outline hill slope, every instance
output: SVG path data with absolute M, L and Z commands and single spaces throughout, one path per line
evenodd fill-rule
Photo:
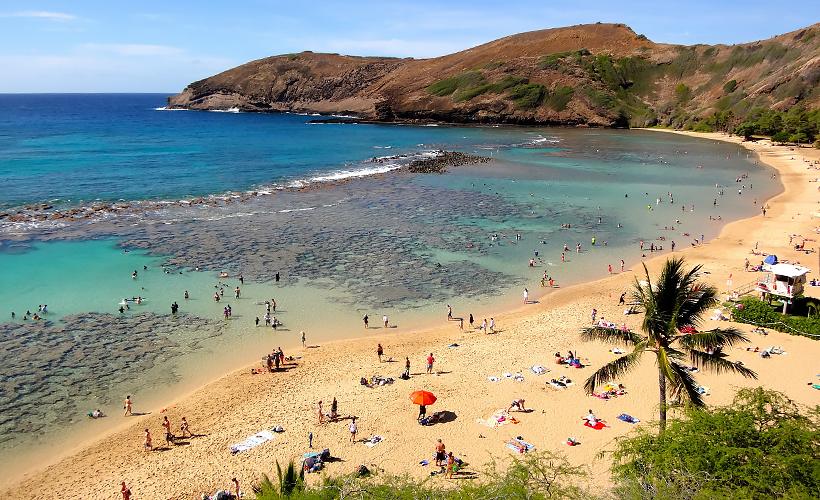
M 342 114 L 378 121 L 438 121 L 456 123 L 558 124 L 600 126 L 690 125 L 709 116 L 718 129 L 736 124 L 754 108 L 785 110 L 798 106 L 812 110 L 820 107 L 820 24 L 760 42 L 729 46 L 681 46 L 653 43 L 622 24 L 594 24 L 530 32 L 509 36 L 454 54 L 425 60 L 356 57 L 306 52 L 276 56 L 254 61 L 189 85 L 182 93 L 168 98 L 169 107 L 206 110 L 236 107 L 243 111 Z

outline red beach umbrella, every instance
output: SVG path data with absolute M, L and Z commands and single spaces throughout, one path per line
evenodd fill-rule
M 431 393 L 426 391 L 421 390 L 419 391 L 414 391 L 408 398 L 415 404 L 422 406 L 430 405 L 434 403 L 437 399 L 435 395 Z

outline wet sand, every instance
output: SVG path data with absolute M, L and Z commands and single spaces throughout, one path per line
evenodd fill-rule
M 430 475 L 435 439 L 441 438 L 449 450 L 470 464 L 465 471 L 479 474 L 493 457 L 503 463 L 514 454 L 504 442 L 518 435 L 537 448 L 565 454 L 575 464 L 585 464 L 596 487 L 609 484 L 608 462 L 597 458 L 598 452 L 612 448 L 614 438 L 628 433 L 634 427 L 615 418 L 624 412 L 642 420 L 641 426 L 657 417 L 657 381 L 652 359 L 646 358 L 637 371 L 620 380 L 629 393 L 606 402 L 586 395 L 581 385 L 593 370 L 614 358 L 606 344 L 580 342 L 577 332 L 589 323 L 590 309 L 597 308 L 599 317 L 639 329 L 641 315 L 623 316 L 617 299 L 644 270 L 640 265 L 604 280 L 556 290 L 532 304 L 495 317 L 497 333 L 490 335 L 468 329 L 466 319 L 471 311 L 479 325 L 485 317 L 481 311 L 453 310 L 454 318 L 465 317 L 465 331 L 459 331 L 458 321 L 447 322 L 443 303 L 440 327 L 423 331 L 379 336 L 321 344 L 285 354 L 302 357 L 275 374 L 251 375 L 247 366 L 177 401 L 166 401 L 167 410 L 134 407 L 151 415 L 127 417 L 128 427 L 93 441 L 50 467 L 30 474 L 4 491 L 3 496 L 21 498 L 116 498 L 121 480 L 140 498 L 194 498 L 226 487 L 235 475 L 245 491 L 264 474 L 275 474 L 275 461 L 297 460 L 308 451 L 308 435 L 313 432 L 313 449 L 329 447 L 333 456 L 342 459 L 327 465 L 328 475 L 348 473 L 361 463 L 391 474 Z M 730 274 L 735 287 L 758 277 L 743 271 L 744 260 L 757 243 L 759 250 L 813 267 L 816 255 L 795 251 L 788 241 L 791 233 L 813 238 L 815 223 L 810 213 L 816 203 L 818 173 L 802 160 L 820 158 L 817 150 L 769 146 L 759 142 L 755 146 L 763 161 L 776 168 L 785 191 L 770 200 L 766 217 L 758 216 L 728 224 L 716 240 L 694 247 L 680 241 L 676 254 L 686 256 L 689 265 L 704 264 L 705 280 L 725 292 Z M 818 341 L 771 332 L 767 337 L 748 332 L 751 347 L 781 346 L 788 354 L 765 359 L 740 347 L 728 350 L 729 360 L 740 360 L 760 375 L 757 382 L 733 375 L 695 374 L 699 383 L 710 388 L 708 404 L 727 404 L 738 387 L 762 386 L 781 391 L 802 404 L 814 404 L 817 394 L 807 383 L 816 381 Z M 334 396 L 338 399 L 340 416 L 359 416 L 359 441 L 378 434 L 385 440 L 373 447 L 349 443 L 348 420 L 318 424 L 315 404 L 323 399 L 326 412 Z M 182 439 L 169 448 L 147 453 L 141 449 L 143 430 L 150 427 L 155 445 L 164 446 L 161 421 L 167 414 L 175 430 L 185 415 L 196 437 Z M 447 411 L 445 421 L 429 427 L 416 424 L 418 408 L 407 399 L 412 390 L 430 390 L 439 398 L 427 411 Z M 512 413 L 519 422 L 491 428 L 479 422 L 505 407 L 515 398 L 524 398 L 531 413 Z M 285 432 L 249 451 L 232 455 L 229 447 L 258 432 L 281 424 Z M 554 352 L 577 351 L 587 368 L 577 369 L 553 364 Z M 611 427 L 595 431 L 581 425 L 581 418 L 590 408 Z M 396 378 L 393 384 L 368 388 L 359 379 L 375 375 Z M 654 278 L 670 252 L 644 259 Z M 546 382 L 563 375 L 579 383 L 559 390 Z M 398 380 L 406 355 L 411 359 L 411 380 Z M 380 341 L 392 362 L 379 363 L 375 351 Z M 425 358 L 433 352 L 435 376 L 425 374 Z M 551 371 L 538 377 L 529 368 L 538 364 Z M 724 141 L 733 140 L 718 134 L 689 134 Z M 570 448 L 563 442 L 573 436 L 583 445 Z M 504 378 L 503 373 L 523 375 L 523 381 Z M 707 318 L 702 329 L 718 326 Z M 805 248 L 817 249 L 817 243 L 808 241 Z M 727 186 L 727 196 L 739 196 Z M 382 326 L 374 316 L 370 325 Z M 748 325 L 735 325 L 746 333 Z M 753 190 L 741 195 L 753 198 Z

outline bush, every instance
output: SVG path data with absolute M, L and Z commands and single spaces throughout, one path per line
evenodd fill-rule
M 565 110 L 568 104 L 574 95 L 574 88 L 567 86 L 558 86 L 547 99 L 547 104 L 554 110 L 558 112 Z
M 788 132 L 784 131 L 780 131 L 772 135 L 771 139 L 773 142 L 780 143 L 785 143 L 789 141 L 790 135 Z
M 540 84 L 531 83 L 518 85 L 509 89 L 507 96 L 515 101 L 516 108 L 524 110 L 531 110 L 541 105 L 544 99 L 548 94 L 548 88 Z
M 616 465 L 613 469 L 618 481 L 614 497 L 625 499 L 655 499 L 664 498 L 687 499 L 740 498 L 758 500 L 777 498 L 817 498 L 820 491 L 820 406 L 806 412 L 781 393 L 757 388 L 739 390 L 731 406 L 708 409 L 684 409 L 684 418 L 667 420 L 667 430 L 659 435 L 648 428 L 638 428 L 636 436 L 620 441 L 614 453 Z
M 499 94 L 510 88 L 520 85 L 528 83 L 528 79 L 524 77 L 513 75 L 509 75 L 496 82 L 469 89 L 458 90 L 453 97 L 453 102 L 459 102 L 469 100 L 484 93 L 490 93 Z
M 297 54 L 292 53 L 287 56 L 288 61 L 293 61 L 298 59 L 301 57 Z
M 723 85 L 723 89 L 724 93 L 729 94 L 733 92 L 734 92 L 737 87 L 737 81 L 733 79 L 727 82 Z
M 803 298 L 794 299 L 791 310 L 794 315 L 784 315 L 779 312 L 780 308 L 754 298 L 746 298 L 740 302 L 743 308 L 733 310 L 733 319 L 738 322 L 756 325 L 781 330 L 793 335 L 805 336 L 816 339 L 820 336 L 820 316 L 806 317 L 812 309 L 817 309 L 817 305 L 813 301 Z
M 477 71 L 467 71 L 455 76 L 443 79 L 427 87 L 425 90 L 428 94 L 439 96 L 445 96 L 450 95 L 458 90 L 483 85 L 485 82 L 484 77 Z
M 696 123 L 695 123 L 691 130 L 695 132 L 708 133 L 714 132 L 714 129 L 708 124 L 706 120 L 702 120 Z

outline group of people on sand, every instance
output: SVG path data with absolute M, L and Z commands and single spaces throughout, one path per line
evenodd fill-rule
M 265 364 L 268 373 L 272 373 L 275 371 L 279 371 L 280 365 L 284 367 L 285 360 L 293 358 L 286 358 L 280 346 L 265 357 Z M 255 373 L 253 369 L 251 373 Z
M 489 323 L 486 318 L 483 320 L 482 324 L 477 327 L 478 330 L 488 334 L 495 333 L 496 325 L 493 317 L 491 317 Z M 453 318 L 451 305 L 446 305 L 447 317 L 447 321 L 458 321 L 460 331 L 464 329 L 464 318 Z M 475 320 L 473 314 L 469 313 L 469 325 L 471 331 L 477 329 L 474 325 Z M 529 303 L 529 293 L 526 288 L 524 291 L 524 299 L 525 303 Z
M 165 435 L 166 446 L 172 445 L 177 437 L 171 430 L 171 423 L 166 414 L 161 422 Z M 155 449 L 153 443 L 151 433 L 149 428 L 145 428 L 144 440 L 143 445 L 143 450 L 152 451 Z M 194 437 L 190 430 L 186 417 L 183 416 L 180 427 L 181 433 L 180 438 L 190 437 Z

